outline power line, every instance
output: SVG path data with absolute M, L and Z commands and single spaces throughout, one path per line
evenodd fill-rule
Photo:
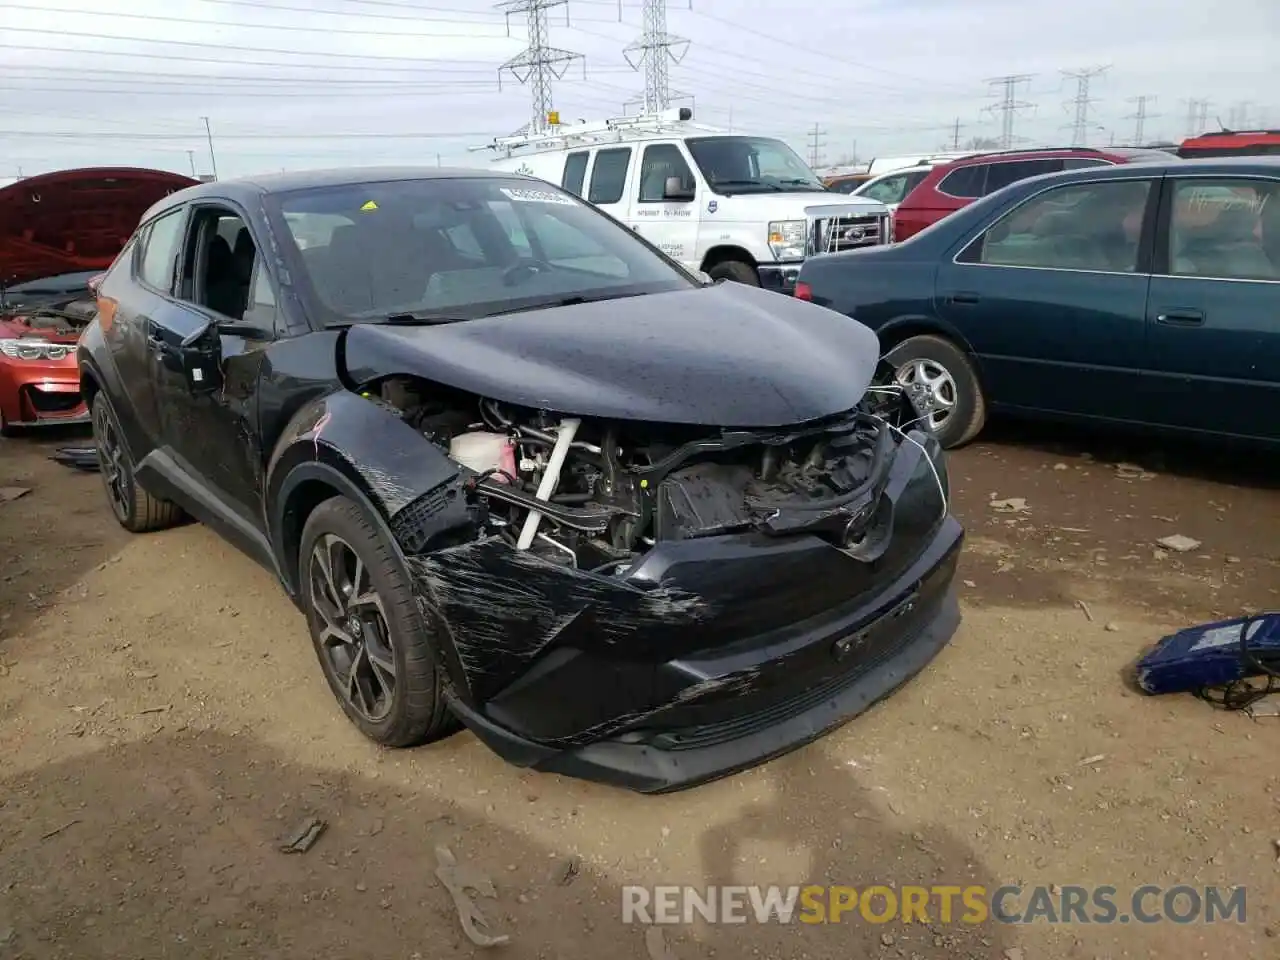
M 986 108 L 990 112 L 998 112 L 1001 117 L 1001 147 L 1005 149 L 1012 147 L 1014 140 L 1014 120 L 1019 113 L 1028 109 L 1034 109 L 1035 104 L 1017 99 L 1017 89 L 1022 84 L 1028 83 L 1034 75 L 1008 75 L 987 80 L 988 85 L 1000 87 L 1003 91 L 1001 101 Z
M 1150 113 L 1147 108 L 1149 103 L 1154 103 L 1157 97 L 1149 95 L 1141 95 L 1136 97 L 1129 98 L 1127 102 L 1135 103 L 1136 107 L 1134 113 L 1128 115 L 1123 119 L 1130 119 L 1135 121 L 1134 135 L 1132 142 L 1132 146 L 1142 146 L 1145 142 L 1145 125 L 1147 120 L 1157 118 L 1159 114 Z
M 1065 78 L 1076 80 L 1077 94 L 1071 102 L 1075 109 L 1075 117 L 1072 125 L 1072 146 L 1086 146 L 1089 130 L 1089 106 L 1097 101 L 1089 96 L 1091 79 L 1102 76 L 1110 66 L 1095 66 L 1071 71 L 1061 71 Z
M 825 144 L 825 140 L 820 139 L 826 135 L 825 131 L 821 129 L 820 124 L 815 123 L 809 135 L 810 143 L 810 167 L 816 170 L 821 166 L 824 158 L 821 151 Z
M 669 33 L 667 29 L 666 0 L 643 0 L 643 31 L 641 39 L 625 48 L 623 54 L 629 64 L 637 71 L 643 67 L 645 78 L 643 109 L 645 114 L 654 114 L 668 109 L 672 96 L 669 87 L 669 61 L 679 64 L 688 51 L 691 41 Z

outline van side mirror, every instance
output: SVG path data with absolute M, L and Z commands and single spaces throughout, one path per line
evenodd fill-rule
M 677 176 L 665 178 L 663 199 L 668 201 L 687 202 L 695 199 L 695 191 L 686 187 L 682 178 Z

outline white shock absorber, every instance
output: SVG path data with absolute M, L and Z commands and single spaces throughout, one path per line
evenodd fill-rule
M 575 418 L 566 418 L 561 422 L 550 458 L 536 493 L 536 498 L 543 501 L 549 501 L 557 486 L 561 470 L 581 421 Z M 517 549 L 527 550 L 534 541 L 542 516 L 540 512 L 532 509 L 527 516 L 517 543 Z

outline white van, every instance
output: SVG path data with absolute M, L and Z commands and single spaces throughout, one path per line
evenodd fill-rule
M 495 168 L 527 175 L 562 186 L 636 230 L 640 235 L 691 270 L 788 293 L 793 292 L 801 264 L 807 256 L 882 244 L 889 239 L 889 212 L 882 202 L 830 193 L 806 163 L 783 141 L 773 138 L 738 135 L 692 124 L 688 107 L 659 116 L 619 118 L 602 122 L 553 127 L 548 134 L 502 138 L 476 150 L 496 151 Z

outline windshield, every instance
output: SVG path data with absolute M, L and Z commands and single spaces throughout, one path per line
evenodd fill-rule
M 785 191 L 826 192 L 826 188 L 806 163 L 785 143 L 777 139 L 736 136 L 709 136 L 686 139 L 686 145 L 712 191 L 722 195 Z
M 607 216 L 557 188 L 520 179 L 437 178 L 331 186 L 290 192 L 276 197 L 276 212 L 296 247 L 295 256 L 316 309 L 326 323 L 377 321 L 396 316 L 470 318 L 553 305 L 568 300 L 600 300 L 696 287 L 696 281 Z

